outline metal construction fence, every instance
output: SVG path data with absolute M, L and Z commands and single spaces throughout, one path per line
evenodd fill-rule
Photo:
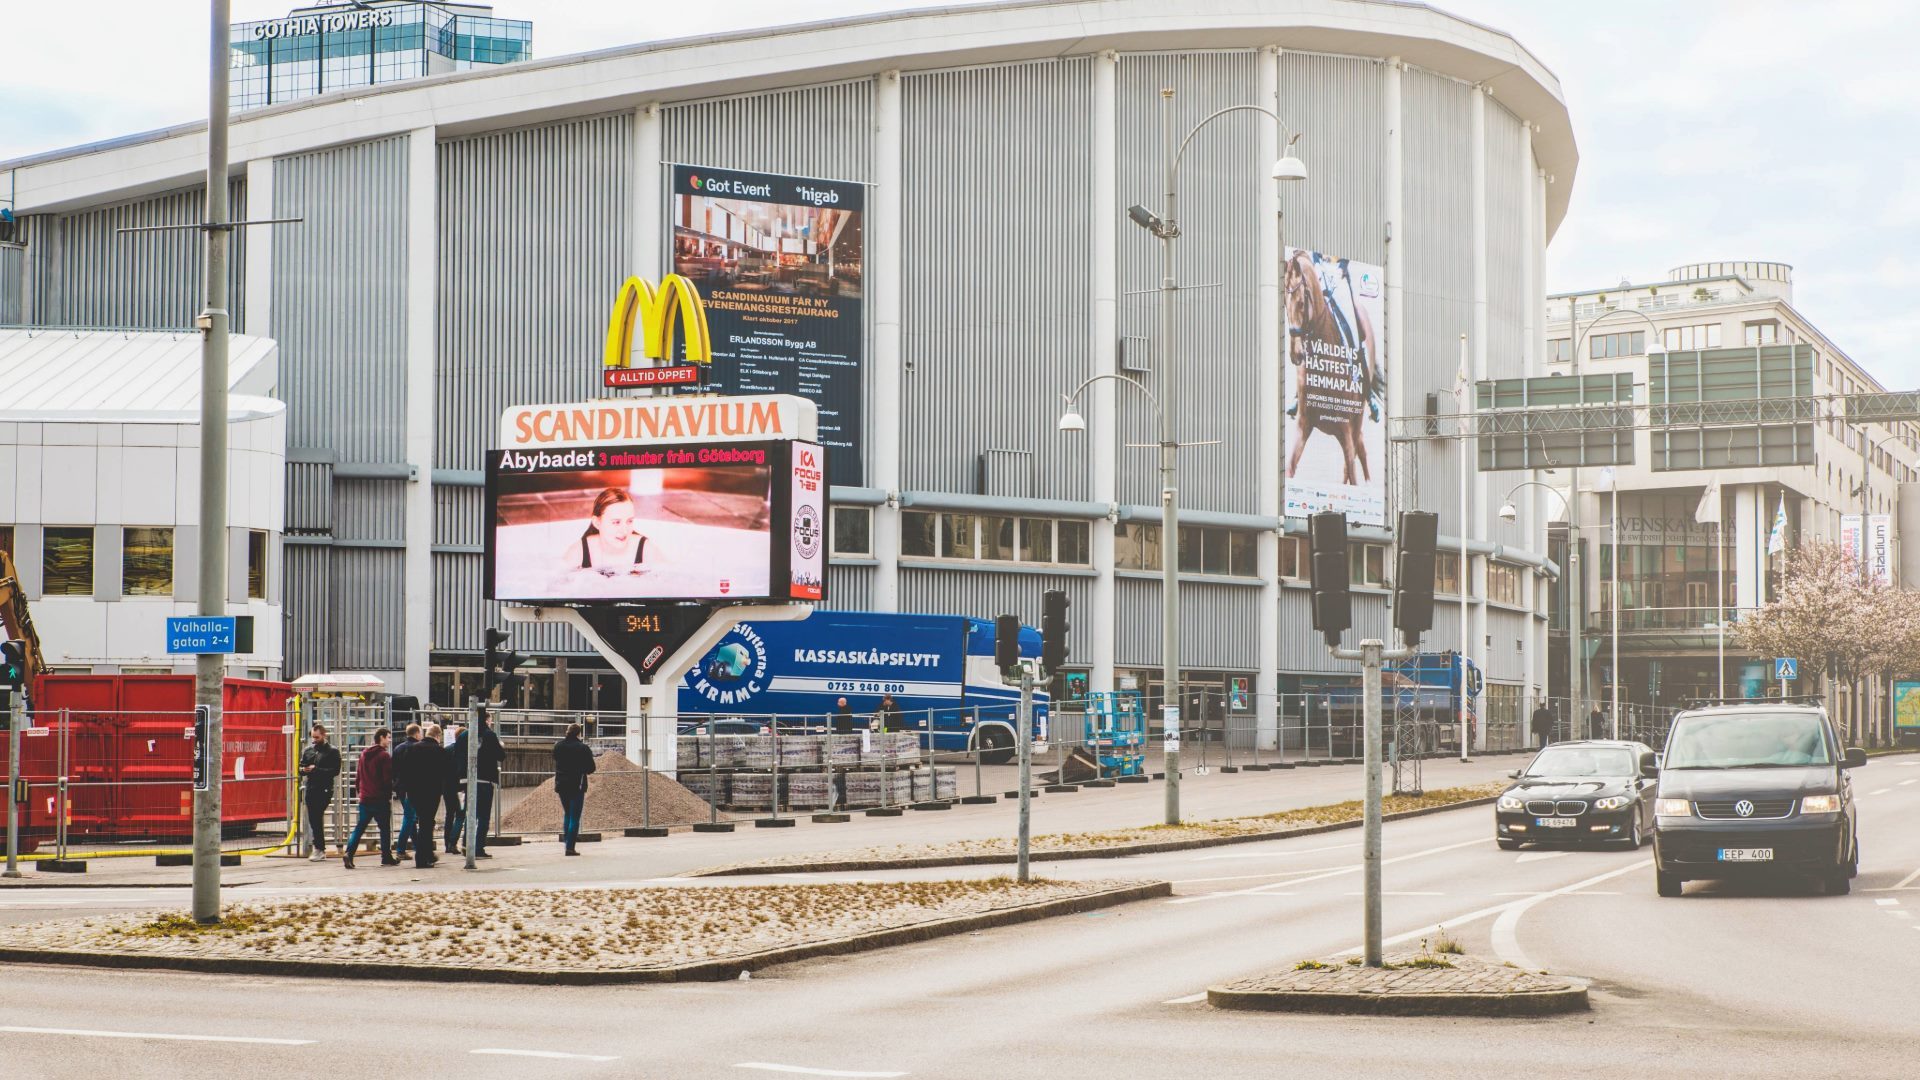
M 194 713 L 162 710 L 80 710 L 65 708 L 19 712 L 20 722 L 7 732 L 9 760 L 18 760 L 17 779 L 7 794 L 7 810 L 15 824 L 19 859 L 55 863 L 114 856 L 190 856 L 194 792 L 192 776 Z M 222 852 L 266 855 L 290 846 L 298 813 L 297 775 L 299 725 L 295 711 L 231 711 L 223 714 Z

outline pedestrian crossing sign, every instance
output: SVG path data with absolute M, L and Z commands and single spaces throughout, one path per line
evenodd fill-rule
M 1775 678 L 1780 681 L 1797 680 L 1797 658 L 1779 657 L 1775 661 Z

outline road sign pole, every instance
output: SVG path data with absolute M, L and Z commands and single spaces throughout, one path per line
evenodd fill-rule
M 1031 773 L 1034 677 L 1030 665 L 1021 663 L 1019 718 L 1020 732 L 1018 740 L 1019 770 L 1019 790 L 1017 860 L 1017 880 L 1024 883 L 1030 879 L 1029 860 L 1031 794 Z
M 468 715 L 468 727 L 464 735 L 467 741 L 464 828 L 465 857 L 464 868 L 470 870 L 476 869 L 476 840 L 480 826 L 477 801 L 480 727 L 483 705 L 475 701 L 470 704 Z
M 1384 784 L 1382 769 L 1382 668 L 1385 661 L 1406 659 L 1415 651 L 1410 647 L 1387 649 L 1381 639 L 1363 639 L 1358 650 L 1336 647 L 1329 649 L 1334 658 L 1361 661 L 1363 674 L 1362 705 L 1364 726 L 1365 800 L 1363 812 L 1363 949 L 1365 966 L 1376 968 L 1383 967 L 1382 845 Z

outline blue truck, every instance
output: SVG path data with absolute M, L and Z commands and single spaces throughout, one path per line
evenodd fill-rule
M 1461 664 L 1466 665 L 1466 709 L 1469 742 L 1480 725 L 1476 700 L 1485 683 L 1480 669 L 1469 659 L 1450 651 L 1438 653 L 1422 653 L 1398 662 L 1389 663 L 1383 672 L 1382 691 L 1383 722 L 1389 730 L 1402 712 L 1411 709 L 1423 721 L 1433 725 L 1433 737 L 1436 749 L 1457 749 L 1461 701 Z M 1316 690 L 1317 705 L 1328 712 L 1313 722 L 1325 721 L 1325 739 L 1331 757 L 1359 756 L 1364 735 L 1362 719 L 1362 690 L 1356 685 Z M 1309 725 L 1309 740 L 1320 738 L 1319 732 Z
M 943 752 L 981 750 L 984 761 L 1001 764 L 1015 755 L 1018 689 L 1004 681 L 994 663 L 995 633 L 992 621 L 952 615 L 818 611 L 793 622 L 741 623 L 684 676 L 677 703 L 682 721 L 741 718 L 788 728 L 828 726 L 842 696 L 863 726 L 879 711 L 883 697 L 890 695 L 906 729 L 921 732 L 923 743 Z M 1048 722 L 1048 695 L 1035 693 L 1034 739 L 1045 742 Z M 1030 659 L 1041 655 L 1039 631 L 1022 626 L 1019 654 Z

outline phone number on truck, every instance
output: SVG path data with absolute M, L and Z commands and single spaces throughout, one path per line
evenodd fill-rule
M 905 683 L 897 683 L 850 681 L 831 681 L 827 685 L 829 692 L 879 693 L 886 694 L 899 694 L 905 692 Z

